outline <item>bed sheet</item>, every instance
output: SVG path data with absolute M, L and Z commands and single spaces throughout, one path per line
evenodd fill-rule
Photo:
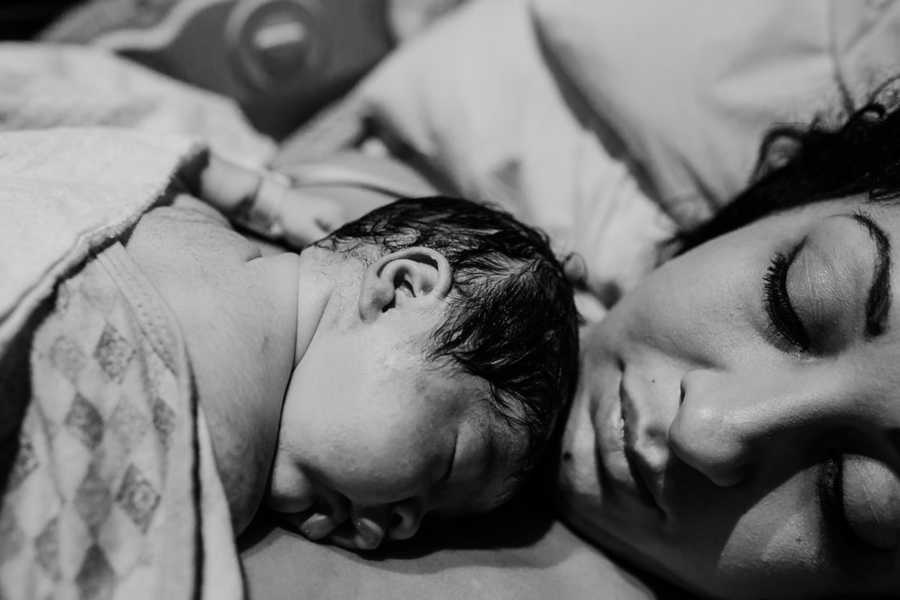
M 457 523 L 427 524 L 416 539 L 381 553 L 361 556 L 333 547 L 313 543 L 265 518 L 257 522 L 243 541 L 242 559 L 250 598 L 273 600 L 300 598 L 312 599 L 357 598 L 368 600 L 393 600 L 403 598 L 426 598 L 438 600 L 485 598 L 500 600 L 572 600 L 605 598 L 627 600 L 646 600 L 654 598 L 672 598 L 671 594 L 656 586 L 652 587 L 576 536 L 552 516 L 549 509 L 520 502 L 488 515 Z

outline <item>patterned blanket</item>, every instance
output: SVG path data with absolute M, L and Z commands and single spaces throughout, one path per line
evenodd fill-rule
M 166 187 L 179 162 L 192 153 L 189 145 L 150 148 L 144 139 L 116 132 L 54 132 L 0 137 L 0 162 L 7 170 L 0 182 L 0 212 L 20 219 L 17 229 L 1 226 L 0 273 L 9 274 L 0 291 L 0 363 L 0 598 L 240 598 L 244 594 L 225 497 L 216 470 L 206 425 L 195 399 L 190 367 L 176 320 L 117 240 Z M 101 177 L 87 165 L 107 152 L 124 153 L 118 174 Z M 119 211 L 90 211 L 91 198 L 101 205 L 118 201 Z M 71 151 L 87 138 L 93 151 L 76 158 Z M 130 171 L 133 178 L 130 196 L 116 181 Z M 94 187 L 78 187 L 81 174 L 92 180 Z M 14 152 L 21 159 L 14 168 L 5 160 Z M 29 265 L 10 265 L 13 260 L 25 260 Z M 46 237 L 34 234 L 43 227 Z

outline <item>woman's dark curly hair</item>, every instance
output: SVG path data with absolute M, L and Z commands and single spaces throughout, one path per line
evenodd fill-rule
M 897 101 L 899 78 L 893 78 L 876 90 L 866 105 L 852 113 L 841 126 L 829 127 L 818 119 L 808 126 L 783 126 L 772 129 L 764 138 L 752 183 L 711 220 L 677 237 L 678 252 L 683 252 L 715 237 L 734 230 L 765 216 L 821 200 L 864 194 L 870 200 L 885 200 L 900 197 L 900 112 Z

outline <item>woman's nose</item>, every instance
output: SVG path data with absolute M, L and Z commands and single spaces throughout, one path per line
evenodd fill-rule
M 814 380 L 804 381 L 796 377 L 779 377 L 772 373 L 749 377 L 708 370 L 696 370 L 688 373 L 682 381 L 680 406 L 669 430 L 669 445 L 674 454 L 682 461 L 701 473 L 717 485 L 725 487 L 735 485 L 745 480 L 767 460 L 789 460 L 804 444 L 803 440 L 825 432 L 839 423 L 846 423 L 849 415 L 841 413 L 841 404 L 818 392 L 828 386 L 817 386 Z
M 699 400 L 696 388 L 686 382 L 682 382 L 679 410 L 670 427 L 668 436 L 670 448 L 679 459 L 705 476 L 718 486 L 726 487 L 739 483 L 749 456 L 746 439 L 740 433 L 722 409 L 713 403 Z

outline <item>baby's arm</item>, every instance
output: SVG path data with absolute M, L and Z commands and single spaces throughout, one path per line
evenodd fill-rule
M 233 163 L 210 152 L 195 163 L 188 166 L 182 174 L 189 189 L 201 199 L 224 214 L 232 222 L 272 240 L 283 242 L 290 246 L 301 248 L 325 236 L 347 220 L 339 203 L 330 199 L 305 195 L 293 189 L 290 177 L 273 171 L 256 170 Z

